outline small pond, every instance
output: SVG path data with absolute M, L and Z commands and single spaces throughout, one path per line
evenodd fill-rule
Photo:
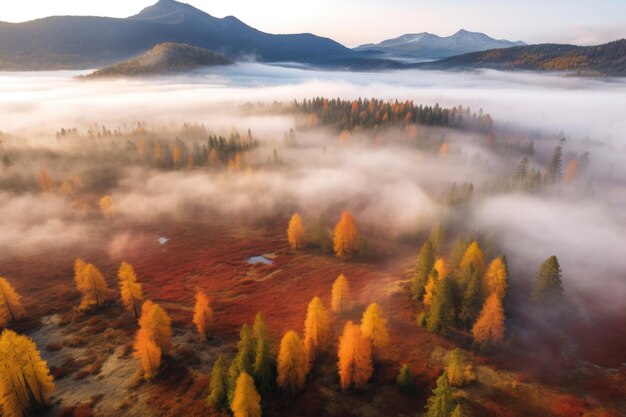
M 266 265 L 270 265 L 274 262 L 264 256 L 252 256 L 247 259 L 247 263 L 254 264 L 261 263 Z

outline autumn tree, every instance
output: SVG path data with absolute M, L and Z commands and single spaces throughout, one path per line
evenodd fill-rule
M 457 404 L 450 416 L 451 417 L 463 417 L 464 415 L 460 404 Z
M 349 285 L 348 281 L 344 275 L 340 274 L 338 278 L 334 282 L 332 287 L 331 302 L 331 307 L 332 311 L 338 313 L 342 313 L 347 310 L 351 307 L 351 301 Z
M 508 285 L 508 268 L 506 258 L 504 255 L 493 260 L 489 265 L 485 274 L 484 281 L 486 295 L 495 294 L 501 299 L 503 299 Z
M 164 355 L 170 352 L 172 347 L 171 338 L 172 338 L 171 319 L 163 308 L 149 300 L 146 300 L 142 306 L 142 313 L 139 322 L 140 328 L 146 332 L 147 337 L 159 347 Z
M 361 325 L 361 330 L 364 336 L 370 340 L 372 347 L 372 353 L 373 357 L 379 359 L 389 343 L 389 335 L 386 327 L 387 319 L 383 317 L 382 311 L 377 303 L 371 303 L 363 314 Z
M 359 326 L 355 325 L 352 321 L 348 321 L 339 340 L 338 359 L 338 368 L 342 390 L 353 388 L 359 389 L 363 388 L 372 375 L 373 371 L 371 344 L 370 340 L 363 334 Z
M 207 339 L 208 332 L 213 320 L 213 311 L 209 304 L 209 299 L 207 295 L 201 290 L 197 290 L 196 295 L 195 307 L 194 308 L 193 322 L 198 332 L 203 339 Z
M 474 342 L 485 347 L 489 347 L 497 343 L 503 339 L 505 328 L 505 316 L 501 301 L 497 294 L 491 294 L 487 299 L 481 312 L 477 320 L 472 329 L 472 333 Z
M 330 337 L 330 320 L 329 315 L 320 298 L 316 296 L 308 304 L 306 317 L 304 325 L 304 344 L 308 358 L 311 363 L 315 362 L 320 351 L 324 349 Z
M 457 348 L 450 352 L 448 359 L 448 363 L 446 370 L 450 384 L 454 386 L 462 386 L 474 380 L 475 378 L 470 364 L 466 364 L 464 356 L 461 350 Z
M 78 259 L 75 263 L 75 279 L 78 290 L 82 292 L 83 296 L 79 308 L 82 310 L 87 310 L 91 308 L 102 306 L 107 299 L 107 296 L 109 291 L 105 279 L 99 270 L 91 263 L 83 265 L 82 260 Z
M 111 196 L 106 195 L 108 196 L 103 196 L 99 201 L 99 206 L 102 214 L 106 217 L 110 216 L 115 212 L 116 208 L 111 197 Z
M 134 356 L 140 360 L 144 374 L 144 378 L 147 380 L 154 378 L 158 374 L 162 358 L 162 350 L 150 337 L 148 332 L 144 329 L 139 329 L 135 337 L 134 350 Z
M 427 306 L 431 306 L 434 299 L 435 289 L 437 284 L 439 280 L 439 275 L 438 270 L 434 268 L 429 275 L 427 283 L 425 289 L 423 300 L 423 304 Z
M 480 245 L 477 241 L 473 241 L 469 246 L 465 252 L 463 256 L 459 265 L 459 271 L 465 271 L 471 264 L 481 277 L 485 271 L 485 267 L 484 256 Z
M 291 330 L 286 333 L 281 340 L 278 358 L 277 369 L 277 382 L 279 387 L 294 393 L 303 389 L 309 369 L 309 362 L 304 344 L 296 332 Z
M 576 158 L 572 158 L 568 164 L 566 168 L 565 174 L 564 178 L 566 182 L 572 182 L 576 180 L 578 176 L 578 170 L 579 165 L 577 160 Z
M 358 252 L 360 241 L 360 234 L 356 222 L 351 214 L 346 210 L 344 210 L 339 221 L 336 226 L 334 232 L 333 245 L 336 256 L 342 260 L 345 260 L 350 258 Z
M 30 415 L 29 411 L 33 406 L 40 407 L 48 404 L 51 393 L 55 390 L 55 385 L 46 362 L 41 357 L 34 342 L 28 337 L 18 334 L 6 328 L 0 336 L 0 412 L 8 417 L 21 417 L 25 415 Z
M 433 395 L 430 396 L 427 402 L 426 411 L 427 409 L 426 417 L 450 417 L 456 405 L 453 399 L 453 393 L 449 383 L 447 372 L 445 372 L 437 379 L 436 388 L 432 390 Z
M 48 192 L 53 191 L 55 186 L 54 182 L 47 172 L 46 171 L 42 169 L 39 173 L 39 178 L 38 178 L 40 190 L 44 192 Z
M 417 261 L 413 272 L 412 285 L 413 300 L 419 300 L 423 298 L 425 287 L 428 281 L 428 277 L 434 266 L 435 259 L 432 241 L 428 240 L 423 245 L 419 252 Z
M 238 378 L 241 373 L 245 372 L 249 375 L 253 374 L 253 366 L 256 356 L 254 340 L 252 332 L 250 328 L 247 324 L 244 324 L 240 332 L 240 339 L 237 344 L 237 353 L 230 365 L 228 373 L 229 373 L 229 388 L 228 395 L 229 403 L 232 403 Z
M 5 278 L 0 277 L 0 327 L 4 327 L 26 316 L 26 312 L 21 303 L 21 298 L 19 295 Z
M 140 307 L 143 297 L 142 286 L 137 282 L 137 278 L 134 269 L 131 264 L 123 261 L 118 271 L 118 276 L 122 302 L 128 311 L 132 313 L 137 318 L 139 317 Z
M 273 387 L 275 378 L 274 374 L 275 358 L 271 350 L 270 340 L 262 313 L 259 312 L 255 318 L 252 332 L 255 345 L 255 357 L 253 365 L 253 372 L 256 385 L 261 393 L 270 391 Z
M 261 417 L 262 413 L 260 405 L 261 398 L 255 387 L 253 379 L 247 372 L 243 371 L 239 375 L 237 379 L 232 403 L 231 407 L 234 417 Z
M 408 364 L 403 364 L 400 369 L 398 374 L 396 378 L 396 382 L 401 391 L 406 393 L 410 392 L 415 388 L 415 384 L 411 368 Z
M 449 153 L 449 144 L 446 142 L 444 142 L 440 147 L 439 153 L 441 157 L 446 157 Z
M 426 326 L 430 331 L 441 334 L 446 334 L 449 328 L 454 322 L 455 313 L 454 298 L 454 288 L 451 278 L 447 277 L 439 280 L 435 288 L 435 296 L 429 311 Z
M 305 240 L 305 232 L 302 219 L 299 213 L 295 212 L 292 216 L 289 222 L 287 233 L 289 243 L 292 249 L 298 249 L 303 247 Z
M 535 300 L 543 302 L 553 302 L 562 299 L 563 294 L 562 279 L 562 273 L 559 262 L 556 256 L 553 255 L 544 261 L 536 275 L 534 288 L 532 296 Z
M 218 409 L 225 408 L 228 404 L 228 374 L 225 362 L 223 356 L 219 355 L 211 370 L 210 385 L 210 393 L 207 400 L 210 406 Z

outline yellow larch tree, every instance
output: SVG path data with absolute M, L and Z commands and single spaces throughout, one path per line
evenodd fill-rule
M 330 337 L 330 320 L 329 315 L 320 298 L 316 296 L 312 299 L 307 308 L 307 313 L 304 326 L 304 345 L 310 362 L 315 362 L 318 356 L 319 352 L 323 350 L 327 344 Z
M 162 351 L 150 337 L 145 329 L 139 329 L 135 337 L 134 350 L 134 356 L 140 360 L 144 375 L 145 380 L 153 379 L 158 374 L 161 363 L 162 355 Z
M 369 339 L 363 334 L 359 326 L 352 323 L 352 321 L 348 321 L 339 340 L 338 359 L 338 368 L 340 379 L 340 383 L 343 390 L 349 389 L 353 387 L 357 389 L 364 388 L 367 382 L 372 376 L 373 370 L 371 344 Z
M 333 245 L 336 256 L 342 260 L 348 259 L 358 252 L 360 241 L 360 233 L 355 220 L 348 210 L 344 210 L 339 221 L 334 230 Z
M 293 392 L 297 392 L 304 388 L 306 377 L 310 368 L 308 359 L 304 344 L 296 332 L 291 330 L 285 334 L 281 340 L 277 364 L 277 383 L 280 388 Z
M 206 339 L 213 320 L 213 313 L 208 296 L 203 291 L 199 290 L 196 293 L 196 298 L 194 310 L 193 321 L 200 336 L 204 339 Z
M 108 196 L 103 196 L 99 201 L 99 205 L 101 212 L 105 217 L 109 217 L 110 216 L 115 212 L 116 208 L 111 197 L 111 196 L 106 195 Z
M 244 371 L 239 374 L 236 383 L 233 400 L 231 404 L 231 409 L 234 417 L 261 417 L 262 413 L 260 405 L 261 398 L 255 386 L 254 381 L 250 375 Z
M 299 213 L 295 212 L 292 216 L 289 222 L 287 233 L 289 243 L 292 249 L 298 249 L 303 247 L 305 240 L 305 232 L 302 219 Z
M 41 191 L 45 192 L 49 192 L 54 190 L 55 185 L 53 180 L 52 179 L 46 171 L 42 169 L 39 173 L 39 179 L 38 177 L 39 184 Z
M 32 405 L 48 405 L 51 393 L 55 390 L 55 385 L 46 362 L 42 358 L 34 342 L 28 337 L 17 334 L 11 330 L 5 329 L 0 336 L 0 412 L 8 417 L 22 417 L 27 415 Z
M 171 349 L 171 340 L 172 334 L 171 323 L 171 319 L 162 307 L 147 299 L 142 306 L 142 313 L 139 322 L 140 328 L 145 330 L 148 336 L 161 350 L 163 354 L 167 354 Z
M 136 274 L 132 265 L 123 261 L 118 271 L 118 275 L 121 298 L 125 308 L 137 318 L 139 317 L 140 307 L 142 301 L 143 295 L 141 284 L 137 282 Z
M 174 166 L 175 168 L 179 168 L 181 164 L 181 161 L 182 157 L 180 148 L 178 144 L 175 144 L 172 151 L 172 155 Z
M 361 325 L 361 330 L 364 336 L 370 340 L 372 348 L 372 356 L 379 359 L 384 355 L 384 350 L 389 343 L 389 334 L 386 327 L 387 319 L 385 318 L 381 309 L 377 303 L 371 303 L 363 314 Z
M 4 278 L 0 277 L 0 327 L 4 327 L 26 316 L 26 312 L 21 303 L 21 298 L 8 281 Z
M 449 153 L 449 144 L 446 142 L 444 142 L 440 147 L 439 153 L 441 157 L 446 157 Z
M 495 344 L 503 339 L 505 330 L 505 316 L 501 301 L 497 294 L 491 294 L 487 299 L 479 316 L 472 329 L 473 338 L 475 343 L 488 347 Z
M 508 270 L 505 257 L 501 256 L 493 260 L 489 265 L 485 274 L 484 281 L 486 295 L 492 294 L 496 294 L 501 300 L 504 296 L 508 286 Z
M 344 275 L 340 274 L 338 278 L 334 282 L 332 287 L 331 302 L 331 307 L 332 311 L 338 313 L 342 313 L 347 310 L 351 307 L 351 303 L 350 292 L 348 281 Z
M 424 293 L 423 302 L 426 306 L 430 306 L 433 302 L 435 293 L 435 289 L 439 281 L 439 274 L 437 269 L 434 267 L 428 277 L 427 283 L 425 286 Z
M 107 299 L 108 288 L 105 279 L 99 270 L 92 263 L 86 264 L 78 258 L 75 264 L 75 279 L 77 288 L 83 295 L 79 308 L 79 309 L 84 310 L 96 307 L 102 306 Z
M 484 256 L 480 245 L 477 241 L 473 241 L 469 246 L 465 252 L 463 256 L 459 265 L 459 269 L 463 271 L 471 265 L 482 275 L 485 270 L 485 265 Z
M 576 158 L 572 158 L 568 164 L 565 171 L 564 180 L 567 182 L 572 182 L 576 180 L 578 176 L 578 162 Z
M 434 264 L 434 268 L 437 272 L 438 278 L 442 278 L 447 276 L 448 272 L 447 267 L 444 260 L 441 258 L 437 258 Z

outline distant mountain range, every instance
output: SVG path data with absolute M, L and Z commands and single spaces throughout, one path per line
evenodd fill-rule
M 393 59 L 434 60 L 479 51 L 525 45 L 527 44 L 521 41 L 496 40 L 483 33 L 472 32 L 462 29 L 450 36 L 443 37 L 425 32 L 414 34 L 407 34 L 391 39 L 385 40 L 377 44 L 367 44 L 359 46 L 354 50 L 371 54 L 371 56 L 383 56 Z
M 431 69 L 456 69 L 463 70 L 475 68 L 486 68 L 502 70 L 549 71 L 567 72 L 585 76 L 626 76 L 626 38 L 609 43 L 595 46 L 584 46 L 553 44 L 544 44 L 523 46 L 472 53 L 452 57 L 434 62 L 418 64 L 413 67 Z
M 233 61 L 227 58 L 223 55 L 214 53 L 203 48 L 184 44 L 172 43 L 166 43 L 157 45 L 147 52 L 139 56 L 101 69 L 89 74 L 86 78 L 118 77 L 125 76 L 145 76 L 171 74 L 185 72 L 200 68 L 233 64 Z

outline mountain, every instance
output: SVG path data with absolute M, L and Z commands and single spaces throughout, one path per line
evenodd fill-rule
M 418 68 L 441 69 L 459 69 L 488 68 L 502 70 L 525 70 L 571 72 L 578 75 L 591 76 L 626 76 L 626 38 L 605 44 L 594 46 L 584 46 L 551 44 L 529 45 L 467 54 L 453 57 L 434 62 L 418 64 L 414 66 Z
M 354 49 L 375 56 L 384 56 L 392 58 L 426 60 L 440 59 L 467 53 L 500 48 L 507 48 L 526 44 L 520 41 L 514 42 L 506 40 L 500 40 L 494 39 L 482 33 L 467 31 L 462 29 L 450 36 L 443 37 L 425 32 L 414 34 L 406 34 L 396 38 L 386 40 L 376 44 L 368 44 L 360 46 Z
M 161 0 L 130 18 L 117 18 L 82 16 L 55 16 L 22 23 L 10 23 L 0 22 L 0 70 L 84 69 L 103 66 L 138 55 L 161 43 L 172 42 L 201 47 L 224 55 L 232 59 L 255 59 L 266 62 L 290 61 L 320 65 L 340 65 L 345 61 L 360 60 L 360 54 L 330 39 L 308 34 L 276 35 L 263 32 L 249 26 L 234 17 L 217 18 L 189 5 L 172 0 Z M 362 61 L 367 65 L 376 65 L 378 60 Z
M 165 43 L 157 45 L 147 52 L 139 56 L 98 70 L 87 76 L 89 78 L 158 75 L 184 72 L 203 67 L 227 65 L 234 63 L 223 55 L 214 53 L 202 48 L 184 44 L 170 43 Z

